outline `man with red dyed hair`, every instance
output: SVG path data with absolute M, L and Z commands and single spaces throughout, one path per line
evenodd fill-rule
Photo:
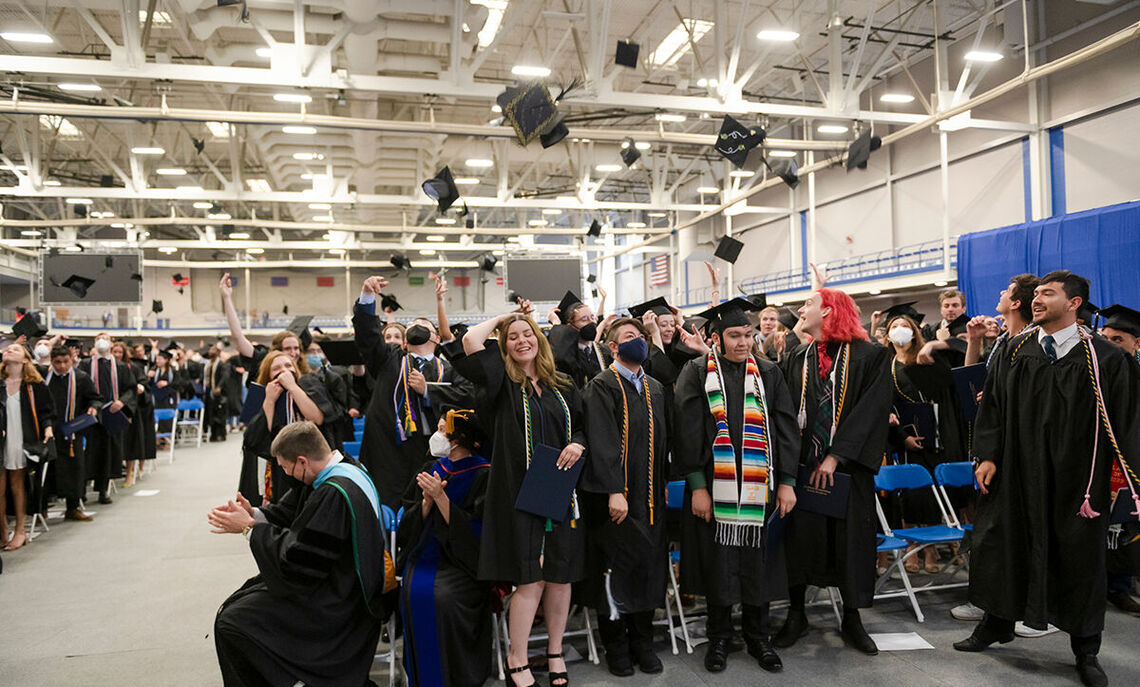
M 805 609 L 806 585 L 839 587 L 845 605 L 841 630 L 845 641 L 858 650 L 873 655 L 879 651 L 862 624 L 858 609 L 871 606 L 875 579 L 876 531 L 874 476 L 880 466 L 886 441 L 892 394 L 889 371 L 890 354 L 886 348 L 868 341 L 854 301 L 844 292 L 823 288 L 812 294 L 799 311 L 803 329 L 814 341 L 787 354 L 783 366 L 793 400 L 797 405 L 801 440 L 799 484 L 806 481 L 816 488 L 832 488 L 838 482 L 849 482 L 849 492 L 842 519 L 800 508 L 791 513 L 787 534 L 787 559 L 790 607 L 786 622 L 774 641 L 775 647 L 790 647 L 809 630 Z

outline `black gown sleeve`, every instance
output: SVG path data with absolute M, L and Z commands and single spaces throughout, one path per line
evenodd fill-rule
M 133 416 L 138 408 L 138 397 L 135 376 L 131 370 L 130 366 L 124 363 L 116 362 L 115 368 L 118 376 L 119 390 L 119 400 L 124 404 L 124 411 L 129 416 Z
M 453 361 L 454 368 L 465 378 L 481 389 L 486 402 L 490 402 L 498 396 L 507 380 L 505 365 L 499 350 L 490 348 L 486 348 L 475 353 L 457 358 Z
M 599 375 L 588 383 L 582 393 L 586 433 L 590 458 L 583 470 L 580 485 L 583 490 L 601 494 L 623 493 L 625 489 L 625 478 L 622 468 L 621 443 L 621 430 L 618 425 L 620 410 L 616 408 L 615 398 L 611 391 L 613 380 L 611 375 Z
M 778 479 L 782 482 L 794 483 L 798 470 L 801 435 L 798 425 L 796 408 L 784 377 L 775 364 L 757 361 L 769 371 L 763 373 L 768 405 L 769 427 L 775 450 L 775 465 Z
M 303 375 L 297 380 L 298 384 L 323 414 L 323 421 L 317 425 L 329 424 L 336 419 L 336 408 L 329 394 L 324 385 L 314 374 Z
M 278 527 L 287 528 L 296 518 L 299 509 L 303 489 L 299 487 L 294 487 L 285 492 L 277 502 L 263 505 L 258 508 L 269 523 Z
M 478 562 L 480 553 L 480 538 L 476 532 L 475 523 L 482 520 L 488 479 L 490 469 L 481 469 L 471 485 L 466 503 L 462 504 L 451 502 L 449 510 L 450 523 L 445 523 L 437 508 L 428 515 L 435 520 L 438 527 L 437 531 L 444 533 L 441 539 L 442 548 L 451 562 L 473 578 L 477 577 Z
M 1006 405 L 1008 396 L 1006 381 L 1010 364 L 1008 352 L 1014 349 L 1021 337 L 1016 337 L 1005 342 L 994 356 L 988 370 L 979 407 L 975 421 L 973 447 L 975 456 L 981 461 L 991 461 L 1000 466 L 1004 440 Z M 1030 332 L 1021 336 L 1033 336 Z
M 577 443 L 584 447 L 588 447 L 583 408 L 582 398 L 576 387 L 568 386 L 561 389 L 570 410 L 571 437 L 568 437 L 567 443 Z M 580 460 L 587 460 L 589 453 L 588 448 Z
M 858 463 L 876 473 L 880 466 L 891 404 L 893 397 L 889 368 L 891 356 L 885 347 L 870 344 L 862 347 L 867 360 L 860 366 L 859 388 L 847 390 L 853 395 L 851 408 L 844 410 L 828 452 L 843 461 Z M 853 357 L 856 344 L 852 343 Z M 878 444 L 877 448 L 871 444 Z
M 678 378 L 675 394 L 675 418 L 678 423 L 685 422 L 687 429 L 683 431 L 679 429 L 675 433 L 673 457 L 680 476 L 685 477 L 694 472 L 703 472 L 711 459 L 711 443 L 705 440 L 705 417 L 709 412 L 702 373 L 702 366 L 697 362 L 690 362 L 684 366 Z
M 76 370 L 76 401 L 75 406 L 77 415 L 91 408 L 99 409 L 102 405 L 99 396 L 89 375 Z
M 317 489 L 308 499 L 302 512 L 289 528 L 268 524 L 257 524 L 251 532 L 250 546 L 263 581 L 271 594 L 278 595 L 305 594 L 329 575 L 342 555 L 351 545 L 347 506 L 342 496 L 334 488 Z
M 384 343 L 382 332 L 382 328 L 379 317 L 374 314 L 375 302 L 369 307 L 358 302 L 354 307 L 352 320 L 356 345 L 365 362 L 367 374 L 374 376 L 379 374 L 393 354 L 392 348 L 396 345 Z
M 577 344 L 580 337 L 577 329 L 565 324 L 559 324 L 552 327 L 548 332 L 547 337 L 550 344 L 557 369 L 575 380 L 579 379 L 582 372 L 578 363 L 577 352 Z

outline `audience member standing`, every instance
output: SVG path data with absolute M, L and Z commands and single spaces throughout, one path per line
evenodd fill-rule
M 3 472 L 0 476 L 0 546 L 6 551 L 17 550 L 27 543 L 26 524 L 27 508 L 26 472 L 29 467 L 28 449 L 34 450 L 40 445 L 53 441 L 54 404 L 49 390 L 32 362 L 31 355 L 23 345 L 11 344 L 0 354 L 3 370 L 5 402 L 0 416 L 0 427 L 4 433 L 3 450 Z M 6 492 L 11 489 L 15 516 L 15 531 L 9 534 L 6 507 Z M 39 469 L 46 469 L 46 457 L 41 455 Z M 39 512 L 36 506 L 32 512 Z
M 113 500 L 108 496 L 109 480 L 123 473 L 124 451 L 129 417 L 134 414 L 137 394 L 136 380 L 127 365 L 116 360 L 111 353 L 112 342 L 108 334 L 102 332 L 97 334 L 91 356 L 81 369 L 90 376 L 103 404 L 99 424 L 89 429 L 87 449 L 88 467 L 87 473 L 94 481 L 94 488 L 99 494 L 98 500 L 99 504 L 110 504 Z M 120 413 L 125 416 L 110 417 Z
M 92 521 L 91 517 L 82 511 L 82 500 L 85 495 L 86 474 L 84 438 L 86 434 L 68 434 L 65 430 L 65 425 L 85 413 L 97 417 L 101 402 L 90 377 L 85 373 L 75 368 L 69 350 L 62 346 L 55 346 L 50 355 L 51 364 L 45 381 L 54 401 L 56 422 L 53 433 L 56 438 L 56 486 L 66 503 L 65 520 Z

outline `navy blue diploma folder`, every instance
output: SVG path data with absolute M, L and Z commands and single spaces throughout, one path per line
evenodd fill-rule
M 559 470 L 556 464 L 562 450 L 541 444 L 536 444 L 533 453 L 531 463 L 525 475 L 515 504 L 516 509 L 558 522 L 565 520 L 569 513 L 572 493 L 575 488 L 585 460 L 579 460 L 568 470 Z
M 258 384 L 252 383 L 247 386 L 246 396 L 239 419 L 242 424 L 248 424 L 258 412 L 262 410 L 262 407 L 265 396 L 265 386 Z
M 100 421 L 103 425 L 107 433 L 112 436 L 118 435 L 127 429 L 129 425 L 129 419 L 125 412 L 121 411 L 117 412 L 113 412 L 108 409 L 111 403 L 107 403 L 103 407 L 100 413 Z
M 62 425 L 63 437 L 69 438 L 79 432 L 97 423 L 97 417 L 84 412 L 68 422 L 66 422 Z
M 811 486 L 810 478 L 813 471 L 812 466 L 807 465 L 800 468 L 797 478 L 796 493 L 797 499 L 795 509 L 802 510 L 837 519 L 845 519 L 851 483 L 850 475 L 838 472 L 833 473 L 834 483 L 831 487 L 816 488 Z
M 964 420 L 971 422 L 976 419 L 978 408 L 977 394 L 983 390 L 986 378 L 987 370 L 985 363 L 980 363 L 973 365 L 960 367 L 952 369 L 958 397 Z

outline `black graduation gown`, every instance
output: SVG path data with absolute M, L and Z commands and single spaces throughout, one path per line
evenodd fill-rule
M 682 515 L 681 588 L 687 593 L 707 596 L 710 606 L 726 606 L 737 604 L 760 605 L 786 596 L 786 580 L 783 551 L 777 542 L 769 541 L 773 515 L 777 510 L 775 492 L 780 482 L 795 481 L 800 441 L 792 399 L 779 368 L 766 360 L 758 359 L 757 363 L 767 402 L 771 446 L 767 518 L 761 547 L 725 546 L 715 542 L 716 520 L 706 522 L 692 514 L 692 487 L 686 484 Z M 706 358 L 702 356 L 685 365 L 677 382 L 675 416 L 685 424 L 675 432 L 674 453 L 678 473 L 683 476 L 695 473 L 703 474 L 707 489 L 712 493 L 714 464 L 712 446 L 717 427 L 709 408 L 705 384 L 707 373 Z M 746 363 L 736 363 L 718 356 L 725 382 L 726 413 L 739 471 L 743 423 L 744 386 Z
M 264 481 L 263 468 L 259 469 L 259 459 L 267 461 L 270 466 L 272 495 L 270 501 L 275 501 L 281 498 L 286 487 L 286 476 L 272 456 L 270 450 L 273 441 L 287 422 L 275 411 L 273 427 L 268 427 L 264 411 L 259 409 L 247 426 L 243 435 L 241 468 L 238 488 L 239 492 L 255 506 L 264 502 L 259 490 Z M 322 383 L 310 374 L 299 377 L 297 383 L 319 409 L 324 417 L 330 417 L 334 407 Z M 319 426 L 322 434 L 332 445 L 331 428 L 323 423 Z M 298 420 L 306 419 L 298 408 L 294 416 Z
M 182 382 L 180 374 L 174 368 L 169 367 L 164 370 L 154 369 L 154 377 L 150 379 L 150 392 L 154 401 L 155 410 L 164 409 L 175 409 L 177 405 L 182 388 Z M 161 381 L 165 381 L 166 385 L 160 388 L 156 385 Z M 169 427 L 164 427 L 162 431 L 169 431 Z
M 405 356 L 402 346 L 383 343 L 380 320 L 374 313 L 375 304 L 365 305 L 358 304 L 354 308 L 353 321 L 356 343 L 366 363 L 367 374 L 375 377 L 375 386 L 367 408 L 360 458 L 373 477 L 382 503 L 397 508 L 416 471 L 429 456 L 428 441 L 437 428 L 438 410 L 447 402 L 455 402 L 470 393 L 470 384 L 453 370 L 450 362 L 437 357 L 442 367 L 442 375 L 438 380 L 434 376 L 435 365 L 428 365 L 425 377 L 429 382 L 448 382 L 451 386 L 428 386 L 426 395 L 431 407 L 424 406 L 424 397 L 409 388 L 408 397 L 416 412 L 416 431 L 400 441 L 395 396 Z
M 446 458 L 424 464 L 419 471 L 434 472 L 447 482 L 450 522 L 444 520 L 437 507 L 433 507 L 426 518 L 422 514 L 423 492 L 413 480 L 403 499 L 405 513 L 396 536 L 400 557 L 396 568 L 402 572 L 400 598 L 404 629 L 404 661 L 409 687 L 479 687 L 490 676 L 492 649 L 491 587 L 476 578 L 489 463 L 478 455 L 453 462 Z
M 235 680 L 234 665 L 250 665 L 272 685 L 291 685 L 298 680 L 312 687 L 341 687 L 366 684 L 382 626 L 385 534 L 364 493 L 347 477 L 333 476 L 315 490 L 308 486 L 294 490 L 279 504 L 261 509 L 269 524 L 257 524 L 250 533 L 250 548 L 260 571 L 222 604 L 215 621 L 215 640 L 226 685 L 243 684 Z M 337 490 L 334 484 L 344 490 L 353 505 Z M 353 533 L 359 562 L 354 561 Z
M 516 510 L 514 506 L 527 468 L 526 461 L 523 397 L 520 387 L 508 378 L 501 355 L 497 349 L 485 349 L 473 355 L 455 359 L 456 368 L 475 384 L 479 393 L 476 399 L 477 413 L 492 437 L 492 451 L 478 573 L 482 580 L 510 582 L 518 585 L 540 581 L 559 583 L 577 582 L 583 578 L 585 549 L 585 528 L 581 522 L 569 519 L 554 524 L 551 532 L 545 532 L 545 518 Z M 544 388 L 542 395 L 528 393 L 535 442 L 560 449 L 573 442 L 586 446 L 580 397 L 575 387 L 569 385 L 559 389 L 570 411 L 571 435 L 566 437 L 564 411 L 553 390 Z M 584 453 L 581 460 L 589 460 Z
M 136 410 L 127 433 L 126 459 L 135 460 L 154 459 L 156 455 L 156 448 L 154 418 L 154 400 L 151 392 L 145 364 L 139 360 L 133 359 L 127 362 L 136 383 Z M 144 389 L 143 393 L 138 393 L 137 385 L 141 385 Z
M 647 375 L 643 378 L 643 388 L 650 396 L 653 412 L 653 464 L 650 472 L 649 424 L 645 397 L 631 382 L 616 375 L 612 366 L 588 383 L 582 393 L 582 399 L 589 456 L 580 481 L 580 492 L 589 543 L 587 589 L 596 608 L 606 609 L 605 570 L 611 570 L 611 585 L 616 604 L 622 613 L 638 613 L 655 610 L 663 604 L 667 577 L 667 549 L 665 501 L 669 431 L 666 395 L 661 383 Z M 608 497 L 614 493 L 625 493 L 629 511 L 626 521 L 614 528 L 608 513 Z M 626 542 L 639 541 L 638 537 L 624 537 L 616 530 L 636 526 L 649 533 L 647 545 L 628 552 Z M 622 444 L 628 445 L 627 459 L 623 465 Z M 628 433 L 623 443 L 623 427 L 628 425 Z M 636 565 L 623 565 L 621 559 L 631 561 Z
M 55 424 L 55 407 L 50 390 L 43 382 L 37 383 L 21 383 L 19 388 L 21 429 L 23 440 L 21 449 L 39 444 L 45 430 Z M 40 476 L 45 466 L 41 463 L 28 460 L 25 468 L 29 476 L 32 487 L 26 501 L 26 514 L 32 515 L 40 511 L 39 505 L 42 499 L 40 484 Z M 7 426 L 6 403 L 0 411 L 0 433 L 6 433 L 0 445 L 0 451 L 6 451 L 8 438 L 6 434 Z M 6 513 L 0 513 L 0 517 L 6 517 Z
M 87 459 L 88 463 L 87 475 L 95 480 L 95 489 L 101 492 L 106 490 L 105 478 L 123 476 L 123 461 L 130 457 L 125 455 L 125 449 L 129 442 L 130 428 L 112 436 L 107 433 L 102 423 L 92 426 L 88 431 Z M 97 390 L 103 405 L 114 400 L 112 395 L 111 372 L 112 366 L 118 383 L 119 399 L 124 404 L 121 412 L 132 418 L 135 413 L 137 393 L 134 375 L 126 364 L 110 358 L 112 365 L 108 366 L 89 358 L 81 363 L 81 369 L 95 380 L 95 374 L 99 375 Z
M 240 356 L 233 356 L 226 361 L 227 367 L 227 373 L 221 384 L 227 403 L 226 409 L 228 419 L 240 415 L 242 404 L 243 371 L 239 371 L 240 363 Z
M 557 369 L 568 376 L 579 390 L 584 388 L 585 384 L 604 368 L 598 361 L 599 352 L 606 367 L 611 361 L 605 346 L 593 342 L 584 350 L 579 348 L 580 338 L 578 330 L 566 324 L 552 326 L 547 334 Z
M 326 423 L 330 425 L 335 442 L 333 448 L 340 450 L 345 440 L 345 430 L 346 420 L 351 433 L 351 423 L 348 413 L 350 398 L 348 385 L 344 377 L 347 372 L 346 368 L 339 368 L 343 373 L 331 365 L 324 365 L 313 370 L 313 374 L 324 384 L 335 409 L 334 416 L 326 419 Z
M 967 326 L 971 318 L 968 314 L 963 314 L 953 321 L 949 323 L 948 327 L 951 338 L 947 340 L 948 349 L 942 352 L 946 360 L 950 363 L 951 367 L 958 367 L 964 365 L 966 349 L 968 342 L 958 336 L 967 334 Z M 937 341 L 937 332 L 942 321 L 938 322 L 924 325 L 922 331 L 924 338 L 928 341 Z
M 892 395 L 889 367 L 891 354 L 884 346 L 864 341 L 852 341 L 847 396 L 828 454 L 839 458 L 838 471 L 851 476 L 851 488 L 845 519 L 837 520 L 796 508 L 790 515 L 787 535 L 788 585 L 836 586 L 840 589 L 845 606 L 857 609 L 871 606 L 876 575 L 876 536 L 878 525 L 875 502 L 874 477 L 882 464 L 886 443 Z M 808 365 L 806 393 L 804 399 L 806 417 L 805 430 L 801 433 L 800 466 L 813 466 L 826 456 L 813 456 L 812 429 L 816 420 L 822 383 L 819 377 L 815 343 L 800 348 L 784 358 L 785 375 L 794 404 L 798 407 L 802 392 L 803 366 Z M 837 355 L 829 348 L 829 354 L 836 363 Z
M 69 378 L 53 375 L 46 382 L 54 403 L 55 421 L 53 432 L 56 441 L 57 455 L 56 467 L 57 471 L 56 486 L 60 495 L 72 500 L 81 499 L 84 495 L 85 470 L 84 453 L 86 431 L 68 438 L 64 438 L 63 425 L 91 408 L 99 409 L 101 403 L 90 378 L 86 373 L 74 368 L 70 374 L 75 375 L 74 415 L 69 416 L 67 402 L 69 383 Z
M 987 495 L 979 495 L 973 534 L 969 598 L 972 603 L 999 617 L 1043 628 L 1048 622 L 1079 638 L 1102 632 L 1106 595 L 1105 540 L 1108 526 L 1110 470 L 1115 455 L 1102 425 L 1094 425 L 1095 403 L 1085 345 L 1081 342 L 1062 358 L 1051 364 L 1033 331 L 1011 339 L 991 364 L 975 428 L 975 449 L 979 459 L 993 461 L 998 466 Z M 1099 360 L 1101 388 L 1114 433 L 1125 456 L 1134 466 L 1140 453 L 1140 377 L 1136 365 L 1115 345 L 1096 335 L 1092 343 Z M 1101 516 L 1089 519 L 1079 515 L 1090 476 L 1095 431 L 1099 438 L 1089 504 Z

